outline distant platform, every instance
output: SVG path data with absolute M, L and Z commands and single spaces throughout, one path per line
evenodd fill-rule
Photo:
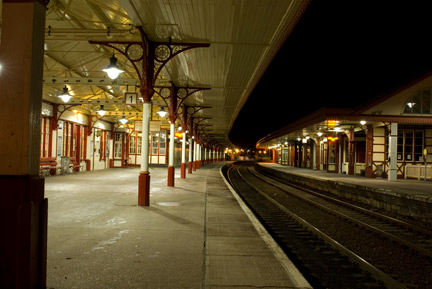
M 277 172 L 277 176 L 311 188 L 315 188 L 326 191 L 383 209 L 403 216 L 416 218 L 432 224 L 432 182 L 407 179 L 399 179 L 395 181 L 390 181 L 380 178 L 367 178 L 362 176 L 330 173 L 323 171 L 314 170 L 289 166 L 285 166 L 278 164 L 261 162 L 259 165 L 272 171 Z

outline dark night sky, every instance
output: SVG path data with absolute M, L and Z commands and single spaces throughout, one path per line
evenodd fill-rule
M 242 147 L 253 147 L 260 138 L 321 107 L 340 107 L 353 108 L 364 103 L 368 100 L 391 90 L 428 71 L 431 67 L 432 46 L 430 42 L 432 34 L 431 2 L 423 1 L 333 1 L 314 0 L 310 5 L 302 18 L 273 61 L 269 68 L 256 87 L 235 122 L 229 136 L 233 144 Z

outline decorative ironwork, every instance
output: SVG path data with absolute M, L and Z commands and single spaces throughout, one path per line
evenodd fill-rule
M 191 95 L 199 91 L 208 90 L 211 88 L 205 87 L 177 87 L 172 84 L 170 87 L 162 86 L 155 86 L 155 91 L 162 99 L 166 105 L 169 109 L 170 115 L 170 121 L 174 123 L 177 118 L 179 113 L 183 106 L 185 100 Z
M 143 59 L 144 54 L 144 50 L 141 44 L 132 44 L 127 46 L 125 51 L 131 61 L 139 61 Z
M 156 47 L 155 52 L 155 60 L 161 62 L 163 62 L 167 60 L 171 55 L 171 49 L 166 45 L 160 45 Z
M 153 42 L 148 39 L 141 26 L 137 26 L 137 28 L 140 32 L 142 40 L 141 42 L 129 41 L 89 41 L 90 44 L 104 45 L 117 51 L 127 58 L 134 68 L 139 78 L 141 94 L 144 100 L 144 102 L 149 103 L 154 92 L 154 87 L 157 77 L 167 62 L 177 55 L 189 49 L 201 47 L 209 47 L 210 43 L 193 43 Z

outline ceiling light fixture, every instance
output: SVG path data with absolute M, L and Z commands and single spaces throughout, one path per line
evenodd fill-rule
M 125 117 L 125 115 L 123 115 L 121 119 L 118 121 L 123 124 L 123 125 L 127 123 L 128 121 Z
M 104 109 L 104 105 L 100 105 L 100 108 L 97 112 L 99 115 L 103 117 L 106 113 L 106 111 Z
M 163 106 L 161 108 L 157 113 L 160 117 L 164 118 L 167 114 L 169 112 L 165 111 L 165 110 Z
M 59 96 L 59 98 L 61 98 L 63 102 L 68 102 L 70 100 L 71 96 L 68 91 L 68 89 L 66 85 L 63 89 L 63 91 Z
M 106 72 L 108 74 L 109 78 L 114 79 L 116 79 L 119 75 L 120 73 L 124 72 L 122 69 L 121 71 L 117 65 L 117 61 L 118 59 L 113 54 L 111 58 L 110 59 L 110 63 L 107 67 L 107 68 L 102 71 Z

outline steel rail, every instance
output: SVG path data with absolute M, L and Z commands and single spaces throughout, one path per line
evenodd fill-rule
M 396 242 L 418 252 L 419 253 L 425 256 L 432 257 L 432 251 L 417 245 L 410 241 L 402 238 L 354 218 L 331 209 L 318 203 L 298 195 L 290 194 L 297 198 L 309 203 L 325 211 L 348 221 L 359 226 L 361 226 L 371 231 L 383 236 L 389 240 Z M 423 229 L 390 217 L 379 214 L 360 207 L 349 204 L 340 200 L 336 200 L 332 198 L 302 187 L 275 179 L 270 177 L 272 180 L 305 192 L 324 199 L 328 201 L 362 213 L 372 217 L 378 219 L 393 223 L 394 225 L 403 227 L 412 231 L 415 231 L 419 234 L 427 235 L 431 237 L 432 236 L 432 232 Z M 275 184 L 272 183 L 258 175 L 254 173 L 254 176 L 267 183 L 288 192 L 288 191 Z
M 275 200 L 246 179 L 244 175 L 240 171 L 240 166 L 238 166 L 237 171 L 238 175 L 250 186 L 251 186 L 258 192 L 263 196 L 270 202 L 282 211 L 288 215 L 312 233 L 317 236 L 325 242 L 334 249 L 338 251 L 343 255 L 347 257 L 353 262 L 359 265 L 359 267 L 365 271 L 369 272 L 375 279 L 383 282 L 388 288 L 397 289 L 408 289 L 404 285 L 395 280 L 391 277 L 362 258 L 330 237 L 320 230 L 297 215 L 292 212 L 285 207 L 280 204 Z M 226 174 L 229 176 L 231 170 L 235 167 L 231 167 Z M 229 181 L 233 185 L 231 181 L 230 177 L 228 177 Z

